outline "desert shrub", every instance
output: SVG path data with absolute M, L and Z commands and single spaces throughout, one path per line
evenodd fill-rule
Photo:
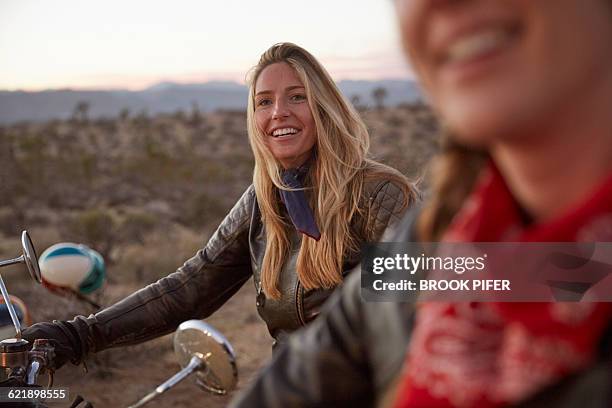
M 119 113 L 118 117 L 118 121 L 122 122 L 126 122 L 130 119 L 130 115 L 131 113 L 129 108 L 122 108 Z
M 204 117 L 201 112 L 196 102 L 192 103 L 192 109 L 189 117 L 188 122 L 189 125 L 194 128 L 198 128 L 205 124 L 205 120 Z
M 188 227 L 197 229 L 209 223 L 214 223 L 218 220 L 220 221 L 227 211 L 229 209 L 221 203 L 220 198 L 202 190 L 191 197 L 185 202 L 184 209 L 179 215 L 178 219 L 180 223 Z
M 387 118 L 387 122 L 390 126 L 395 127 L 399 127 L 403 125 L 404 125 L 404 118 L 401 116 L 396 114 L 392 114 Z
M 143 244 L 147 235 L 160 223 L 155 216 L 146 212 L 138 210 L 131 210 L 121 218 L 118 235 L 120 235 L 120 240 L 123 242 L 131 241 Z
M 203 246 L 204 242 L 202 234 L 173 225 L 163 231 L 158 231 L 147 236 L 143 244 L 133 243 L 125 244 L 116 262 L 109 271 L 109 278 L 112 274 L 112 280 L 117 283 L 134 283 L 142 285 L 152 282 L 173 272 L 187 260 L 195 254 L 197 250 Z
M 16 188 L 18 187 L 20 178 L 17 172 L 18 171 L 14 149 L 14 140 L 13 135 L 3 129 L 0 129 L 0 163 L 3 163 L 0 167 L 0 205 L 9 205 L 12 201 L 16 192 Z
M 187 115 L 183 110 L 179 109 L 180 110 L 175 111 L 172 116 L 174 119 L 180 122 L 186 122 L 187 118 Z
M 28 171 L 23 175 L 31 175 L 31 179 L 40 178 L 44 171 L 43 167 L 46 159 L 46 152 L 48 141 L 43 134 L 35 132 L 30 132 L 15 136 L 16 148 L 15 155 L 18 165 L 26 166 Z
M 0 207 L 0 232 L 7 236 L 12 236 L 18 234 L 20 231 L 18 223 L 17 215 L 14 209 L 8 206 Z
M 65 235 L 70 239 L 85 244 L 98 251 L 106 259 L 111 261 L 110 256 L 112 250 L 117 243 L 118 233 L 118 222 L 117 217 L 112 210 L 105 208 L 94 208 L 79 212 L 75 215 L 71 217 L 65 225 Z

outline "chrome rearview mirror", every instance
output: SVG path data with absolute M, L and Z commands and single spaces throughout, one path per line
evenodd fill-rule
M 0 267 L 2 267 L 20 263 L 24 263 L 29 271 L 30 275 L 37 283 L 41 283 L 42 279 L 37 256 L 35 249 L 29 236 L 28 232 L 24 230 L 21 235 L 22 255 L 16 258 L 0 261 Z
M 182 370 L 129 408 L 136 408 L 141 407 L 177 384 L 192 374 L 196 374 L 196 383 L 205 390 L 222 396 L 236 387 L 238 377 L 235 354 L 229 341 L 219 332 L 208 324 L 200 320 L 189 320 L 181 324 L 176 331 L 174 337 L 174 351 Z
M 181 324 L 175 334 L 174 341 L 175 354 L 182 368 L 188 366 L 191 359 L 195 356 L 205 362 L 206 369 L 196 371 L 197 384 L 206 390 L 213 393 L 223 395 L 234 388 L 237 382 L 237 369 L 235 359 L 235 354 L 229 341 L 219 332 L 208 324 L 200 320 L 190 320 Z
M 38 283 L 42 282 L 41 274 L 35 249 L 30 238 L 28 233 L 24 230 L 21 235 L 22 251 L 22 255 L 16 258 L 0 261 L 0 267 L 21 263 L 25 264 L 32 278 Z M 10 300 L 10 298 L 2 277 L 0 275 L 0 289 L 16 331 L 16 338 L 21 339 L 21 326 L 18 317 Z
M 37 254 L 27 231 L 23 230 L 21 238 L 24 262 L 27 267 L 31 277 L 38 283 L 42 283 L 41 271 L 40 271 Z

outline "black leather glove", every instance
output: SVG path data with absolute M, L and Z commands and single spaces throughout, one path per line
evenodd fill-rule
M 36 339 L 48 339 L 54 348 L 55 355 L 53 361 L 50 362 L 51 368 L 57 369 L 64 365 L 66 362 L 70 361 L 74 364 L 79 364 L 82 358 L 83 353 L 81 349 L 81 344 L 78 333 L 70 322 L 60 321 L 56 320 L 52 322 L 37 323 L 23 330 L 22 337 L 28 341 L 32 346 Z

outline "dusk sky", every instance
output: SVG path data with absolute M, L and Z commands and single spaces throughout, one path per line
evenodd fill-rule
M 161 81 L 200 82 L 211 80 L 231 80 L 243 83 L 247 70 L 254 65 L 263 51 L 275 42 L 290 41 L 303 46 L 317 57 L 336 79 L 362 79 L 407 78 L 412 75 L 401 55 L 391 0 L 176 0 L 172 1 L 108 0 L 99 2 L 75 0 L 1 0 L 0 5 L 0 90 L 38 90 L 52 88 L 116 88 L 141 89 Z

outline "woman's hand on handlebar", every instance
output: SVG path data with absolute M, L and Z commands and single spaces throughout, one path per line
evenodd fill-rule
M 70 323 L 59 321 L 49 322 L 37 323 L 23 330 L 22 337 L 30 342 L 32 346 L 36 339 L 48 339 L 53 347 L 55 355 L 53 359 L 49 362 L 51 366 L 50 368 L 57 369 L 64 365 L 68 361 L 78 364 L 81 359 L 80 343 L 75 332 L 73 334 L 74 328 L 70 327 Z

